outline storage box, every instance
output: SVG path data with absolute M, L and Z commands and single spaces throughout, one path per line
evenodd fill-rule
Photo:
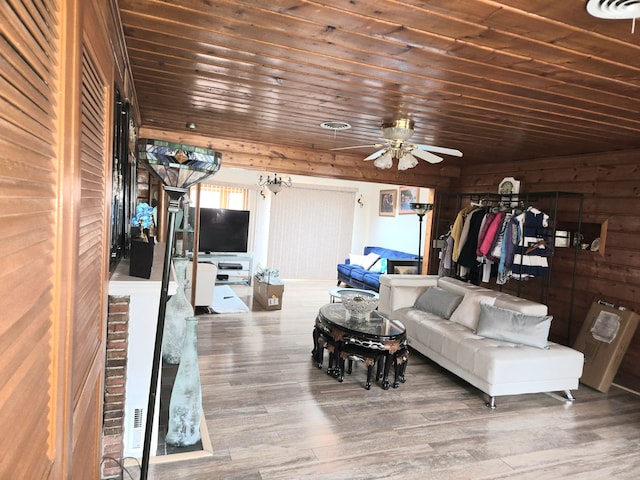
M 635 312 L 593 302 L 573 348 L 585 354 L 585 362 L 582 376 L 580 382 L 606 394 L 609 389 L 628 346 L 636 330 L 640 318 Z
M 282 299 L 284 288 L 283 284 L 276 285 L 260 282 L 254 279 L 253 292 L 253 297 L 254 303 L 256 303 L 266 310 L 280 310 L 282 307 Z

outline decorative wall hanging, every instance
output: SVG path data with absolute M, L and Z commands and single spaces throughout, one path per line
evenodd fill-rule
M 396 208 L 396 202 L 397 190 L 380 190 L 379 209 L 379 216 L 395 216 Z
M 419 201 L 419 191 L 418 187 L 408 187 L 404 186 L 399 188 L 399 203 L 398 214 L 414 214 L 415 212 L 410 205 Z

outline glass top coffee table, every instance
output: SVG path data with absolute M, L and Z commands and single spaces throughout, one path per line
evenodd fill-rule
M 317 316 L 314 331 L 314 358 L 321 368 L 323 349 L 328 348 L 330 355 L 328 373 L 342 382 L 344 377 L 344 364 L 346 359 L 356 358 L 364 361 L 368 368 L 366 388 L 370 388 L 373 365 L 377 363 L 378 367 L 377 380 L 381 380 L 381 386 L 385 389 L 390 388 L 389 375 L 390 368 L 393 363 L 395 375 L 393 387 L 398 388 L 399 382 L 404 382 L 404 375 L 408 354 L 406 332 L 404 325 L 398 320 L 393 319 L 377 311 L 373 311 L 366 318 L 352 318 L 342 303 L 330 303 L 321 307 Z
M 372 290 L 359 289 L 355 288 L 337 287 L 329 290 L 330 299 L 331 303 L 337 302 L 335 301 L 341 298 L 343 294 L 358 294 L 367 297 L 372 297 L 379 298 L 379 294 Z

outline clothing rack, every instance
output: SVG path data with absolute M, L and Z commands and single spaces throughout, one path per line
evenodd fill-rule
M 508 209 L 514 211 L 526 211 L 530 206 L 545 212 L 549 217 L 549 226 L 555 240 L 558 227 L 559 207 L 562 201 L 572 199 L 578 203 L 578 211 L 570 216 L 574 218 L 562 218 L 563 222 L 578 225 L 577 231 L 581 232 L 583 200 L 583 195 L 579 193 L 559 191 L 555 192 L 541 192 L 506 194 L 482 192 L 468 193 L 440 193 L 435 208 L 434 239 L 444 238 L 450 231 L 458 212 L 466 206 L 474 206 L 480 208 Z M 571 332 L 578 254 L 578 248 L 574 248 L 571 275 L 567 336 L 567 341 L 571 340 Z M 540 295 L 539 302 L 548 305 L 553 281 L 553 256 L 547 257 L 548 265 L 548 275 L 540 279 Z M 525 280 L 509 280 L 510 285 L 516 282 L 515 294 L 520 297 L 527 286 Z M 442 242 L 432 242 L 432 258 L 434 262 L 438 261 Z M 565 209 L 561 215 L 568 216 Z M 502 291 L 503 285 L 497 285 Z

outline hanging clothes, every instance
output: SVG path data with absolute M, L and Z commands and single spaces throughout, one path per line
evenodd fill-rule
M 460 249 L 462 245 L 461 242 L 465 238 L 462 238 L 464 225 L 467 215 L 471 212 L 477 208 L 470 205 L 460 210 L 457 215 L 451 230 L 451 236 L 453 240 L 452 256 L 452 260 L 457 263 L 459 254 Z
M 524 279 L 535 276 L 545 276 L 549 274 L 549 264 L 547 258 L 553 255 L 553 231 L 549 227 L 549 216 L 534 207 L 529 207 L 528 209 L 515 217 L 515 219 L 519 224 L 522 234 L 521 238 L 515 249 L 513 261 L 512 274 L 513 278 Z
M 481 227 L 485 216 L 484 210 L 478 209 L 469 213 L 465 221 L 466 232 L 466 236 L 459 252 L 458 263 L 463 266 L 469 268 L 477 268 L 479 264 L 476 251 Z
M 499 262 L 502 255 L 502 244 L 504 237 L 505 232 L 510 221 L 512 217 L 512 213 L 506 211 L 504 216 L 503 216 L 499 226 L 499 230 L 495 236 L 490 248 L 486 255 L 487 259 L 491 260 L 493 262 Z
M 443 240 L 443 244 L 440 256 L 440 261 L 438 273 L 439 276 L 446 276 L 450 277 L 454 276 L 454 270 L 452 258 L 453 240 L 450 233 L 445 236 Z
M 500 285 L 506 284 L 513 274 L 512 270 L 515 252 L 517 247 L 520 243 L 522 235 L 520 223 L 515 217 L 508 215 L 509 219 L 505 226 L 500 247 L 500 259 L 498 263 L 498 271 L 496 283 Z
M 496 239 L 503 227 L 503 224 L 506 213 L 505 211 L 501 211 L 497 212 L 492 212 L 488 214 L 484 229 L 481 232 L 478 239 L 478 245 L 477 252 L 478 256 L 486 256 L 490 252 L 492 247 L 495 243 Z

